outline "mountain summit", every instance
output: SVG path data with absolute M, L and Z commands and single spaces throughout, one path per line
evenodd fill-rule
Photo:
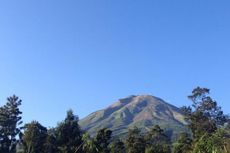
M 112 130 L 114 135 L 121 135 L 127 133 L 128 129 L 135 126 L 141 129 L 142 131 L 146 131 L 153 126 L 157 124 L 163 128 L 168 131 L 173 132 L 173 135 L 177 134 L 185 129 L 185 125 L 186 123 L 184 117 L 181 112 L 178 108 L 170 104 L 159 98 L 149 95 L 141 95 L 137 96 L 130 96 L 126 98 L 120 99 L 105 109 L 97 111 L 91 114 L 79 121 L 79 123 L 83 129 L 92 134 L 93 134 L 98 130 L 102 128 L 109 128 Z

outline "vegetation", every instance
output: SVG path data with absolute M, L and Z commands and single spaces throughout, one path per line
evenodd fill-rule
M 187 107 L 182 107 L 181 109 L 186 117 L 188 127 L 191 131 L 183 132 L 178 136 L 177 141 L 172 141 L 168 133 L 158 125 L 156 125 L 147 132 L 143 132 L 136 127 L 129 129 L 127 136 L 123 139 L 115 138 L 112 137 L 112 130 L 105 128 L 101 129 L 93 136 L 91 136 L 80 128 L 79 123 L 78 125 L 79 120 L 72 110 L 67 111 L 66 118 L 55 127 L 48 129 L 35 120 L 22 126 L 21 116 L 22 112 L 18 109 L 21 104 L 21 100 L 16 96 L 8 97 L 5 105 L 0 107 L 0 153 L 14 153 L 18 152 L 23 153 L 230 153 L 230 124 L 229 117 L 222 112 L 221 108 L 217 104 L 209 95 L 209 89 L 197 87 L 188 98 L 192 101 L 192 105 Z
M 136 126 L 134 129 L 129 129 L 128 135 L 126 141 L 125 141 L 127 153 L 143 153 L 145 149 L 145 145 L 144 138 L 140 131 Z
M 45 152 L 45 143 L 47 135 L 47 129 L 41 125 L 41 124 L 36 121 L 32 121 L 31 123 L 25 125 L 24 130 L 25 130 L 24 133 L 23 138 L 22 136 L 23 148 L 24 152 L 29 153 L 33 152 L 34 153 L 40 153 Z
M 19 109 L 20 104 L 21 106 L 21 101 L 17 96 L 13 95 L 12 97 L 7 98 L 7 101 L 5 105 L 1 107 L 0 108 L 0 152 L 3 153 L 15 153 L 17 144 L 20 141 L 17 139 L 18 135 L 20 140 L 21 134 L 21 129 L 20 125 L 22 124 L 21 118 L 22 119 L 21 115 L 22 113 Z
M 178 136 L 182 132 L 186 132 L 188 129 L 185 124 L 186 122 L 184 116 L 180 110 L 176 107 L 167 103 L 163 100 L 159 98 L 149 95 L 135 95 L 123 98 L 113 103 L 108 107 L 90 114 L 79 121 L 79 125 L 80 125 L 82 129 L 87 129 L 87 131 L 90 135 L 94 135 L 97 131 L 105 127 L 109 127 L 113 131 L 113 136 L 118 137 L 122 139 L 126 137 L 128 130 L 134 128 L 136 125 L 142 133 L 148 132 L 154 125 L 159 125 L 163 129 L 164 129 L 168 136 L 174 141 Z
M 170 153 L 171 151 L 171 145 L 170 147 L 171 143 L 170 140 L 166 134 L 165 135 L 164 130 L 161 129 L 160 126 L 156 125 L 145 135 L 146 152 L 147 153 Z

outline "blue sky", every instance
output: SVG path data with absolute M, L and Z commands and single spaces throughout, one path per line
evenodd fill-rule
M 71 0 L 67 1 L 55 0 L 34 0 L 6 1 L 0 1 L 0 105 L 4 104 L 8 96 L 16 94 L 23 100 L 22 109 L 24 122 L 28 122 L 34 119 L 47 126 L 54 126 L 65 117 L 65 113 L 70 107 L 81 118 L 92 112 L 105 107 L 120 98 L 135 94 L 149 94 L 157 96 L 177 106 L 190 105 L 187 97 L 195 86 L 209 87 L 213 96 L 223 108 L 225 112 L 229 114 L 230 103 L 230 69 L 230 1 L 174 0 L 106 0 Z

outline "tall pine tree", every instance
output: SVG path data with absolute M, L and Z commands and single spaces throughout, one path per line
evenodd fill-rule
M 70 111 L 67 111 L 67 115 L 64 121 L 60 123 L 59 124 L 57 127 L 56 132 L 58 148 L 61 153 L 74 153 L 78 147 L 82 144 L 82 132 L 78 123 L 79 120 L 77 116 L 74 115 L 72 110 L 68 110 Z
M 20 126 L 22 123 L 21 118 L 22 120 L 21 114 L 23 113 L 19 110 L 19 106 L 20 106 L 22 101 L 16 96 L 14 95 L 12 96 L 7 98 L 7 101 L 5 105 L 1 107 L 0 108 L 0 152 L 3 153 L 15 153 L 16 151 L 16 147 L 18 142 L 17 138 L 21 132 L 21 128 Z

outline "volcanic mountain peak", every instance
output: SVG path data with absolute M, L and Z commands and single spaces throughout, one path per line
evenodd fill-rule
M 150 95 L 141 95 L 135 96 L 134 95 L 121 99 L 120 99 L 105 109 L 97 111 L 91 114 L 79 122 L 83 129 L 87 131 L 92 134 L 98 130 L 105 127 L 109 128 L 113 130 L 115 135 L 120 135 L 118 134 L 126 133 L 129 128 L 136 126 L 140 128 L 144 131 L 148 129 L 152 126 L 158 124 L 165 128 L 173 130 L 183 128 L 185 123 L 184 117 L 178 108 L 174 106 L 167 103 L 161 99 Z
M 155 106 L 160 104 L 165 103 L 164 101 L 156 97 L 149 95 L 141 95 L 135 96 L 134 95 L 121 99 L 119 99 L 118 102 L 116 102 L 109 106 L 107 109 L 118 109 L 122 107 L 126 107 L 124 108 L 135 106 L 140 107 L 144 107 L 150 105 L 155 105 Z

